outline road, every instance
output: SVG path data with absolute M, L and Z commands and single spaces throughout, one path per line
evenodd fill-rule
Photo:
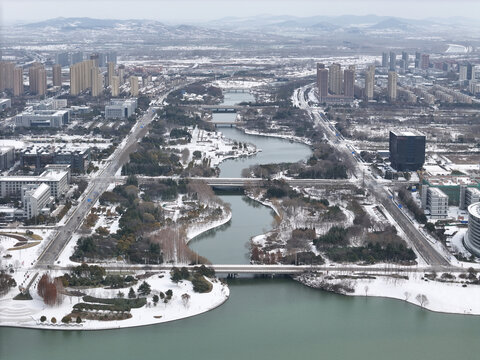
M 151 106 L 135 124 L 123 142 L 119 145 L 111 156 L 109 161 L 105 167 L 91 179 L 87 188 L 80 198 L 79 203 L 70 217 L 66 222 L 64 226 L 60 228 L 38 258 L 36 265 L 38 267 L 53 264 L 56 260 L 82 222 L 90 212 L 90 210 L 101 195 L 106 190 L 119 169 L 128 161 L 130 153 L 134 152 L 137 142 L 147 133 L 147 126 L 152 120 L 154 116 L 154 107 Z M 159 98 L 160 103 L 169 94 L 167 93 Z M 169 91 L 177 90 L 177 86 Z
M 431 244 L 427 238 L 419 231 L 406 215 L 390 198 L 390 194 L 385 190 L 384 185 L 375 179 L 370 172 L 366 171 L 361 160 L 352 147 L 344 141 L 343 137 L 337 133 L 319 109 L 310 107 L 308 103 L 305 99 L 305 92 L 313 85 L 308 85 L 296 90 L 294 96 L 296 97 L 295 101 L 299 107 L 307 111 L 316 125 L 321 127 L 328 141 L 348 158 L 353 158 L 353 167 L 352 172 L 358 178 L 362 178 L 363 185 L 390 214 L 406 235 L 420 256 L 431 266 L 450 266 L 449 261 L 442 256 Z
M 452 266 L 428 266 L 424 267 L 412 266 L 368 266 L 346 265 L 328 266 L 330 265 L 269 265 L 247 264 L 241 265 L 219 264 L 207 265 L 214 269 L 216 273 L 227 274 L 260 274 L 264 275 L 285 274 L 299 274 L 307 272 L 356 273 L 383 273 L 388 274 L 411 273 L 421 273 L 435 271 L 441 272 L 445 271 L 454 273 L 459 272 L 465 272 L 465 269 Z M 183 266 L 192 271 L 195 265 L 174 265 L 170 264 L 152 265 L 126 265 L 122 266 L 109 264 L 102 265 L 108 272 L 151 271 L 169 271 L 175 266 Z M 51 265 L 49 269 L 68 271 L 69 267 L 55 265 Z

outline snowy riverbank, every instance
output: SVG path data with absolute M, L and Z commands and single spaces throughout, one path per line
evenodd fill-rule
M 152 292 L 147 299 L 147 305 L 140 308 L 131 310 L 132 317 L 128 319 L 107 321 L 83 319 L 81 324 L 75 324 L 75 317 L 72 324 L 63 324 L 60 320 L 71 312 L 73 305 L 82 301 L 81 297 L 65 296 L 62 305 L 47 307 L 35 291 L 30 292 L 34 300 L 27 301 L 13 300 L 13 296 L 18 293 L 18 289 L 13 289 L 4 297 L 0 301 L 0 326 L 18 327 L 55 330 L 95 330 L 114 329 L 158 324 L 197 315 L 211 310 L 223 304 L 229 298 L 229 289 L 227 285 L 217 280 L 210 281 L 213 289 L 207 293 L 197 293 L 193 291 L 193 287 L 191 281 L 182 281 L 177 284 L 172 282 L 168 272 L 158 272 L 146 279 L 151 286 Z M 81 290 L 88 295 L 105 298 L 115 298 L 119 289 L 91 288 Z M 155 306 L 152 301 L 152 296 L 161 292 L 165 292 L 172 289 L 173 294 L 172 298 L 167 304 L 160 302 Z M 137 293 L 142 280 L 132 287 Z M 45 316 L 47 319 L 43 324 L 40 320 L 41 316 Z M 186 303 L 182 295 L 188 294 L 189 298 Z M 56 324 L 51 323 L 52 316 L 56 318 Z M 124 292 L 129 289 L 120 289 Z
M 354 289 L 352 293 L 347 293 L 344 295 L 353 296 L 371 296 L 389 298 L 405 301 L 417 306 L 436 312 L 459 314 L 463 314 L 480 315 L 480 286 L 469 284 L 465 286 L 462 282 L 445 282 L 426 280 L 423 273 L 408 273 L 408 279 L 383 275 L 373 274 L 367 278 L 363 273 L 360 279 L 344 279 L 341 281 L 337 281 L 330 279 L 326 279 L 327 275 L 307 274 L 296 277 L 299 282 L 310 287 L 317 288 L 324 288 L 325 282 L 329 284 L 337 284 L 341 282 Z

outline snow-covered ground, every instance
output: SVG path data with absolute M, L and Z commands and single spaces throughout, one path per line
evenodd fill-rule
M 213 280 L 211 293 L 194 293 L 191 281 L 182 281 L 177 284 L 173 283 L 168 272 L 158 272 L 145 280 L 151 285 L 152 292 L 147 298 L 147 304 L 141 308 L 131 310 L 132 317 L 124 320 L 114 321 L 83 320 L 81 325 L 74 324 L 66 325 L 59 321 L 71 312 L 73 305 L 82 301 L 80 297 L 65 296 L 62 305 L 49 307 L 45 305 L 34 288 L 30 292 L 34 300 L 28 301 L 20 301 L 11 299 L 18 294 L 18 289 L 13 289 L 4 297 L 0 301 L 0 326 L 8 326 L 65 330 L 89 330 L 110 329 L 141 326 L 166 322 L 180 319 L 200 314 L 213 309 L 224 303 L 229 297 L 229 287 L 217 280 Z M 106 298 L 113 298 L 118 293 L 120 289 L 109 289 L 94 288 L 81 290 L 91 296 Z M 155 307 L 151 297 L 161 292 L 165 293 L 170 288 L 173 292 L 173 298 L 166 304 L 160 301 Z M 183 302 L 182 294 L 188 294 L 190 298 L 187 304 Z M 43 315 L 47 317 L 47 321 L 42 324 L 39 319 Z M 57 324 L 53 325 L 49 320 L 54 316 L 57 320 Z M 141 280 L 133 287 L 136 292 L 143 280 Z M 128 288 L 120 290 L 127 295 Z M 19 272 L 18 276 L 25 276 Z M 54 276 L 62 275 L 59 273 Z
M 438 312 L 480 315 L 480 286 L 476 285 L 470 285 L 463 287 L 461 283 L 453 283 L 434 281 L 427 281 L 422 279 L 424 274 L 418 273 L 408 273 L 409 280 L 387 276 L 372 275 L 376 279 L 356 279 L 350 281 L 350 285 L 354 287 L 354 293 L 348 294 L 354 296 L 373 296 L 391 298 L 402 300 L 416 305 L 421 306 L 418 296 L 424 295 L 426 300 L 423 305 L 424 308 Z M 299 281 L 309 286 L 317 287 L 324 277 L 302 276 Z

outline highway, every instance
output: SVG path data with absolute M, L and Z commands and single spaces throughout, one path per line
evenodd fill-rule
M 308 85 L 296 90 L 295 95 L 299 107 L 307 111 L 316 125 L 321 127 L 329 142 L 347 157 L 353 157 L 353 162 L 354 168 L 351 169 L 357 178 L 362 178 L 363 185 L 390 214 L 406 235 L 418 253 L 429 265 L 436 266 L 446 266 L 450 265 L 449 261 L 442 256 L 431 244 L 427 238 L 419 231 L 404 212 L 391 200 L 388 192 L 384 189 L 384 185 L 375 179 L 370 172 L 364 170 L 363 165 L 353 148 L 344 141 L 343 137 L 337 134 L 319 109 L 310 107 L 308 103 L 305 99 L 305 91 L 313 85 Z

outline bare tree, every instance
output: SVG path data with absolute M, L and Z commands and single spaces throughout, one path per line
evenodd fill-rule
M 181 297 L 184 307 L 187 308 L 189 304 L 189 301 L 191 296 L 189 294 L 185 293 L 181 295 Z
M 427 306 L 429 302 L 427 296 L 423 294 L 418 294 L 416 297 L 416 299 L 419 303 L 422 308 L 425 306 Z
M 368 295 L 369 288 L 367 284 L 364 288 L 365 292 L 365 296 L 369 296 Z
M 408 300 L 411 295 L 409 292 L 405 291 L 404 293 L 405 301 L 409 301 Z

